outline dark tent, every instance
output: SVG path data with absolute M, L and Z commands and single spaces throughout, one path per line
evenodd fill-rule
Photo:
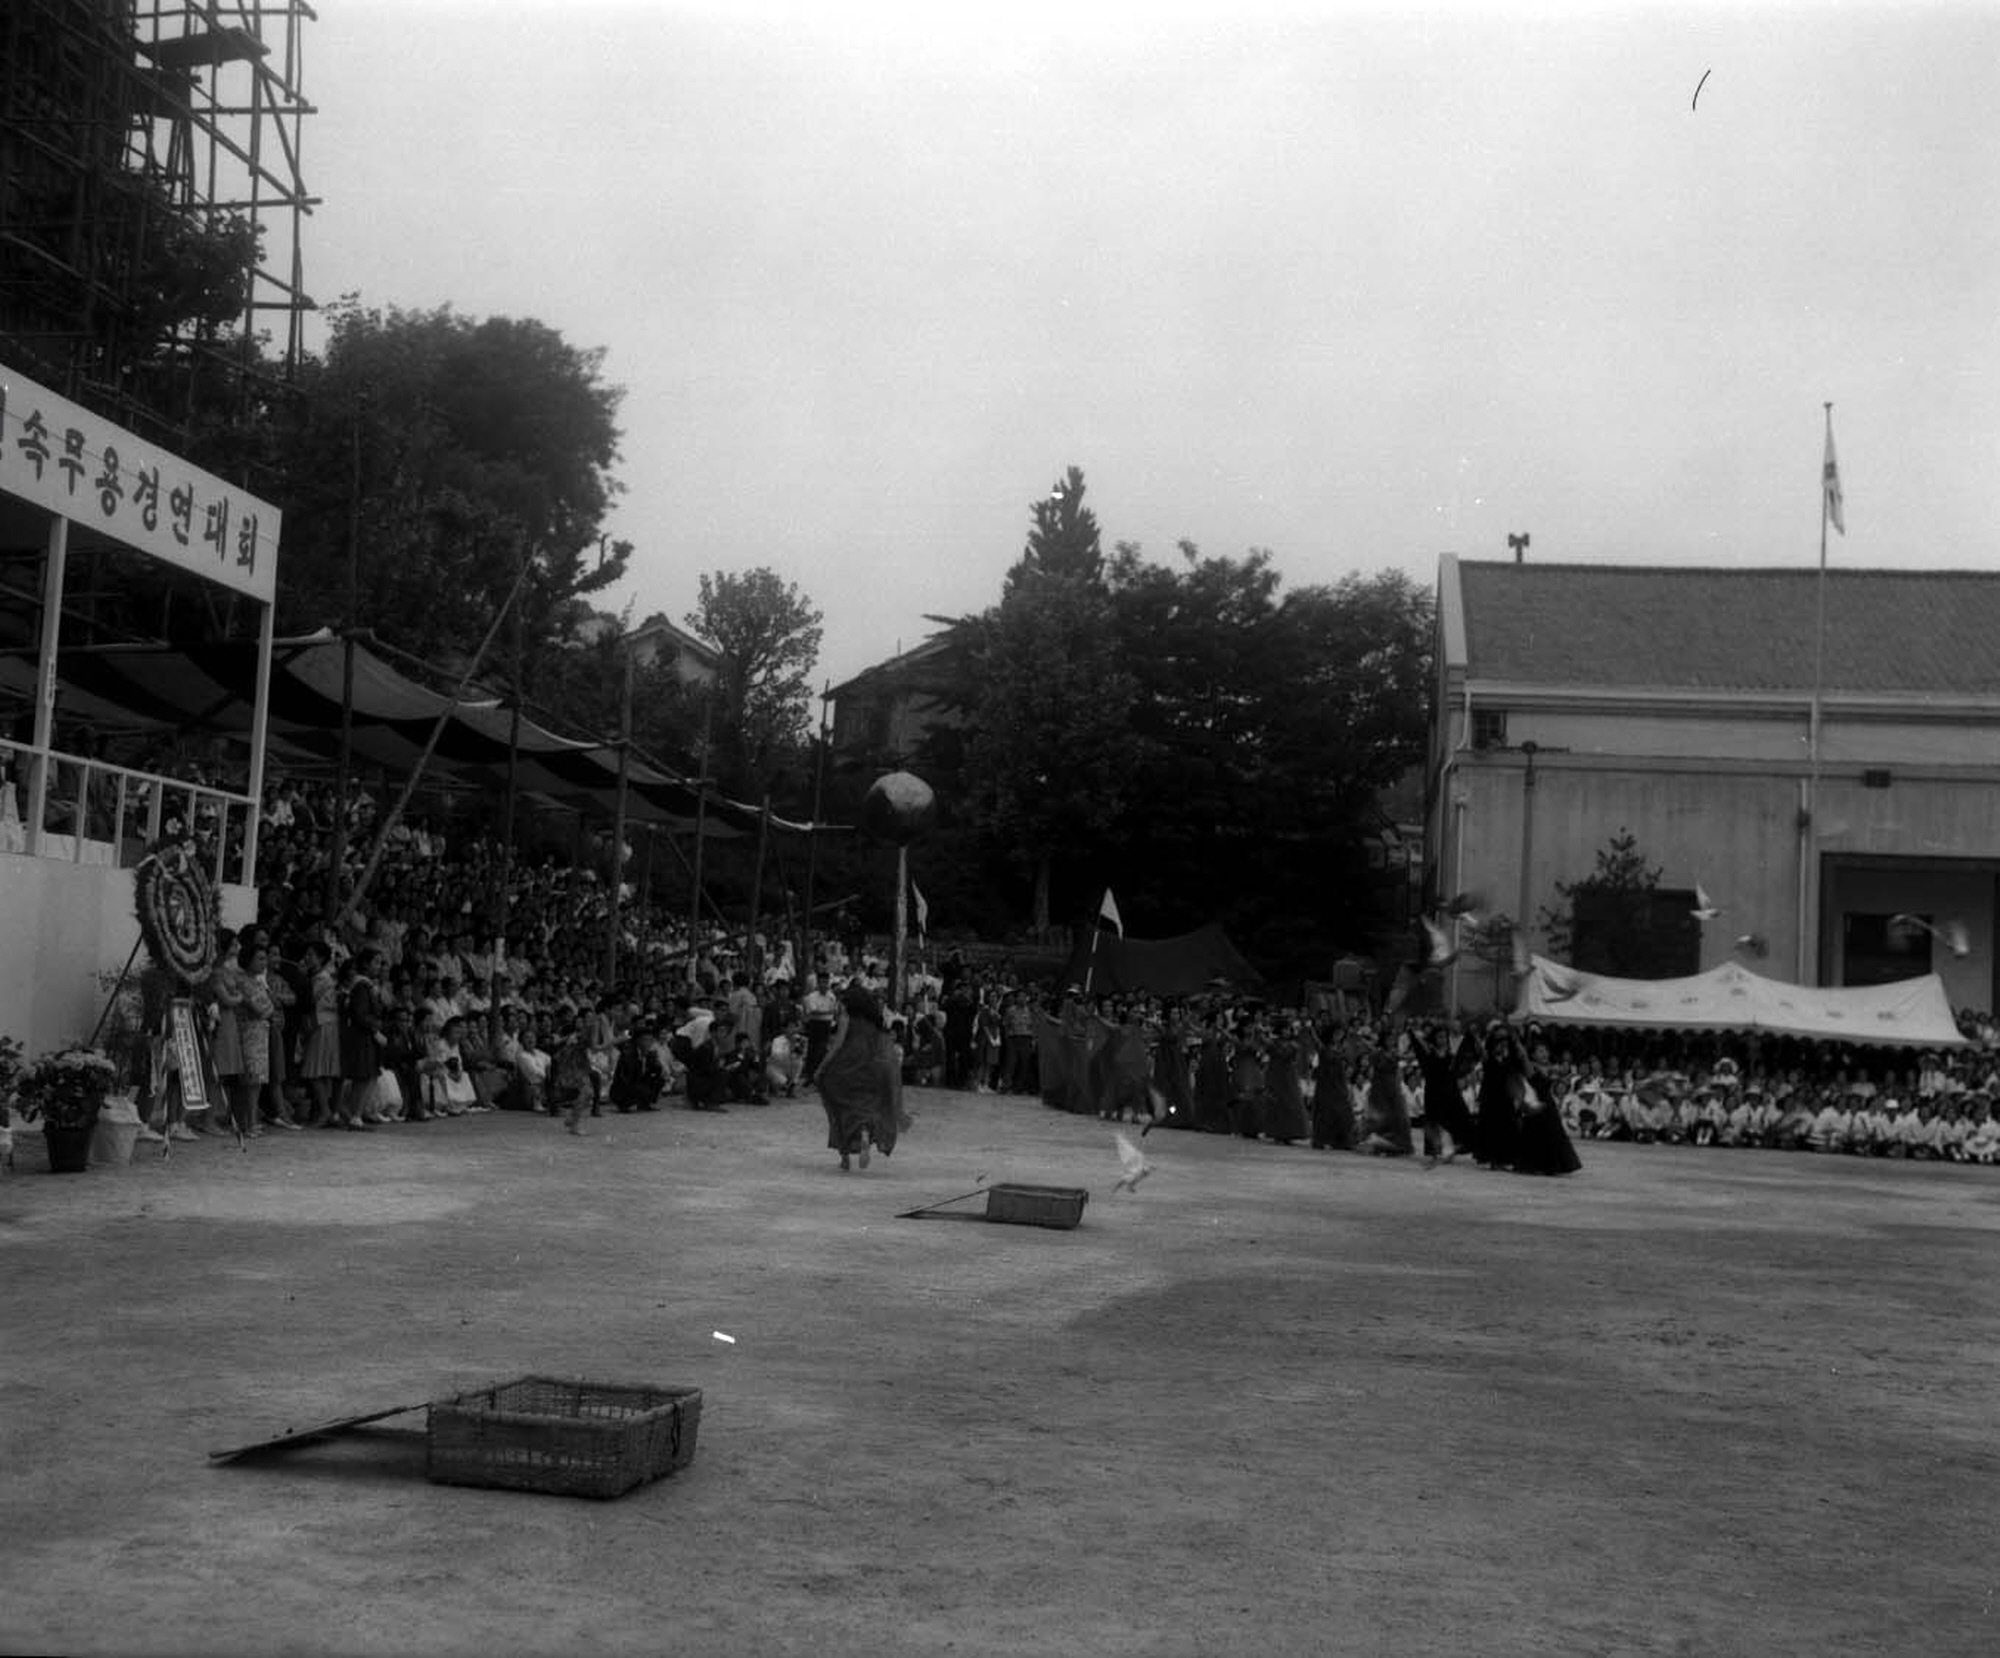
M 1111 932 L 1100 932 L 1094 941 L 1086 935 L 1071 956 L 1064 983 L 1088 987 L 1092 995 L 1140 991 L 1163 995 L 1188 996 L 1219 988 L 1245 989 L 1260 983 L 1260 976 L 1239 953 L 1220 924 L 1211 923 L 1190 933 L 1162 940 L 1123 939 Z

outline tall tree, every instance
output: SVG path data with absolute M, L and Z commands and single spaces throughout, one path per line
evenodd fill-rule
M 811 676 L 822 643 L 822 613 L 793 585 L 765 566 L 738 573 L 725 572 L 700 576 L 698 605 L 687 617 L 688 625 L 718 648 L 722 661 L 717 688 L 719 725 L 715 735 L 718 776 L 724 787 L 754 799 L 771 787 L 778 773 L 803 750 L 811 725 Z
M 278 599 L 283 626 L 306 627 L 347 620 L 351 534 L 360 624 L 416 655 L 448 662 L 471 654 L 527 560 L 522 623 L 531 670 L 547 648 L 572 635 L 578 600 L 620 579 L 632 550 L 600 539 L 599 526 L 620 487 L 610 472 L 617 458 L 619 389 L 601 381 L 602 352 L 575 348 L 539 321 L 498 318 L 476 321 L 445 308 L 428 312 L 364 309 L 350 302 L 335 308 L 326 356 L 306 367 L 300 420 L 286 440 L 286 533 Z
M 1421 757 L 1428 683 L 1429 599 L 1401 576 L 1357 577 L 1284 595 L 1269 553 L 1254 550 L 1240 559 L 1206 557 L 1183 541 L 1179 566 L 1149 565 L 1134 546 L 1120 545 L 1109 575 L 1117 635 L 1138 686 L 1132 728 L 1137 754 L 1131 809 L 1106 839 L 1124 885 L 1168 929 L 1220 918 L 1264 960 L 1308 966 L 1337 944 L 1361 945 L 1399 920 L 1387 885 L 1369 874 L 1380 791 Z
M 1009 573 L 1006 584 L 1008 592 L 1031 572 L 1074 578 L 1092 584 L 1102 583 L 1104 562 L 1095 512 L 1084 505 L 1085 481 L 1082 470 L 1072 465 L 1047 496 L 1032 505 L 1030 532 L 1021 558 Z
M 1099 839 L 1124 806 L 1135 753 L 1128 733 L 1135 684 L 1122 663 L 1111 625 L 1109 598 L 1102 587 L 1078 576 L 1030 570 L 1020 575 L 1000 605 L 984 619 L 969 653 L 974 679 L 970 738 L 965 747 L 964 782 L 986 831 L 1033 872 L 1032 924 L 1039 933 L 1050 924 L 1053 880 L 1059 858 L 1093 865 Z

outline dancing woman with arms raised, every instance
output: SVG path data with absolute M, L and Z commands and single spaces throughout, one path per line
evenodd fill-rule
M 880 1002 L 856 979 L 841 995 L 841 1015 L 825 1056 L 811 1080 L 816 1084 L 828 1122 L 828 1147 L 840 1154 L 840 1169 L 847 1172 L 855 1159 L 866 1169 L 872 1149 L 892 1154 L 902 1122 L 900 1066 L 895 1045 L 886 1029 Z

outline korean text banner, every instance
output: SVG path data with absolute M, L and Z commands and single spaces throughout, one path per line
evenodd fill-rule
M 273 601 L 281 516 L 279 510 L 12 371 L 0 369 L 0 491 L 96 529 L 136 549 L 269 604 Z

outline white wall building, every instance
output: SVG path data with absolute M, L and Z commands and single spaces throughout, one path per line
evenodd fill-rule
M 2000 1002 L 1994 932 L 2000 919 L 2000 574 L 1830 569 L 1755 569 L 1588 566 L 1469 561 L 1446 555 L 1438 567 L 1437 676 L 1426 820 L 1427 878 L 1434 893 L 1470 892 L 1524 924 L 1531 948 L 1547 951 L 1540 915 L 1560 902 L 1556 884 L 1588 877 L 1611 836 L 1628 827 L 1667 891 L 1690 895 L 1698 882 L 1722 913 L 1689 932 L 1688 973 L 1739 955 L 1759 973 L 1813 985 L 1864 984 L 1938 971 L 1954 1006 L 1990 1009 Z M 1507 970 L 1465 955 L 1452 976 L 1457 1004 L 1475 1010 L 1505 999 Z M 1961 956 L 1903 914 L 1944 930 L 1962 923 L 1970 949 Z

